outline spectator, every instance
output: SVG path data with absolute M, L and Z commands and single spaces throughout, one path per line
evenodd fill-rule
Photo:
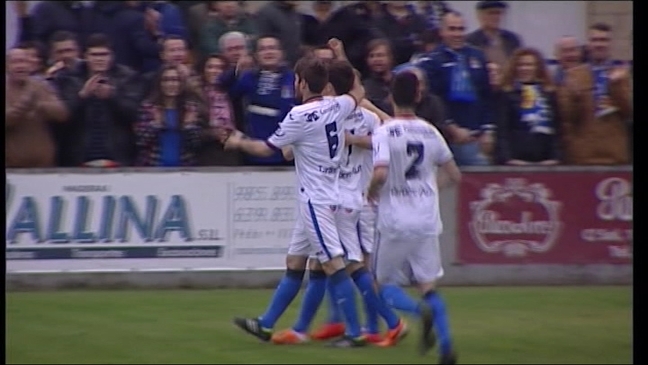
M 28 5 L 29 1 L 12 1 L 15 13 L 18 19 L 19 23 L 18 27 L 19 33 L 16 39 L 15 44 L 19 44 L 23 42 L 28 41 L 32 38 L 33 34 L 32 25 L 32 18 L 29 13 Z
M 207 21 L 201 31 L 200 40 L 204 54 L 211 54 L 220 52 L 219 40 L 226 33 L 234 31 L 245 34 L 247 39 L 252 39 L 256 34 L 256 28 L 253 21 L 243 12 L 237 1 L 219 1 L 217 4 L 218 13 Z
M 43 45 L 36 41 L 27 41 L 19 44 L 16 48 L 24 50 L 27 53 L 29 61 L 29 71 L 32 76 L 43 76 L 45 71 L 44 64 L 45 54 Z
M 565 71 L 575 67 L 583 63 L 583 49 L 576 38 L 572 36 L 566 36 L 560 38 L 556 44 L 555 51 L 555 56 L 558 64 L 554 74 L 554 83 L 557 85 L 562 85 L 564 80 Z
M 220 52 L 229 62 L 227 69 L 235 70 L 241 59 L 249 59 L 248 54 L 248 47 L 245 35 L 239 32 L 228 32 L 219 39 Z M 243 95 L 230 95 L 235 118 L 237 125 L 237 129 L 243 129 L 243 121 L 245 117 L 244 109 L 243 105 L 245 102 Z
M 446 14 L 452 10 L 446 1 L 436 0 L 427 0 L 425 1 L 418 1 L 418 13 L 415 8 L 414 11 L 421 15 L 425 20 L 426 30 L 431 31 L 437 31 L 440 27 L 442 17 Z
M 199 104 L 199 96 L 193 93 L 182 71 L 177 66 L 165 65 L 158 73 L 152 93 L 142 105 L 136 127 L 136 142 L 138 150 L 138 166 L 159 166 L 168 167 L 195 166 L 196 152 L 202 141 L 201 114 Z
M 371 75 L 363 80 L 366 94 L 365 98 L 380 109 L 389 114 L 393 114 L 390 99 L 390 87 L 393 76 L 392 70 L 393 66 L 393 55 L 390 42 L 385 39 L 375 39 L 369 43 L 368 48 L 367 63 L 370 74 Z
M 294 89 L 295 74 L 292 70 L 284 65 L 280 41 L 272 36 L 262 36 L 257 39 L 255 56 L 258 68 L 248 70 L 252 64 L 251 58 L 245 57 L 240 60 L 237 69 L 224 74 L 221 78 L 221 84 L 229 91 L 231 98 L 245 97 L 248 104 L 245 119 L 244 130 L 248 136 L 258 139 L 265 139 L 272 135 L 289 111 L 296 104 Z M 249 165 L 293 165 L 284 160 L 282 153 L 279 151 L 270 157 L 262 158 L 251 156 L 244 156 L 245 163 Z
M 436 127 L 447 141 L 449 140 L 449 135 L 446 124 L 448 118 L 442 100 L 436 95 L 428 92 L 428 90 L 425 73 L 419 67 L 412 67 L 408 69 L 416 75 L 419 81 L 419 86 L 422 93 L 421 100 L 416 104 L 415 114 L 419 117 Z M 389 114 L 393 115 L 393 110 Z
M 158 26 L 161 33 L 165 36 L 176 36 L 187 41 L 189 40 L 189 32 L 185 24 L 182 12 L 178 6 L 169 1 L 158 1 L 152 1 L 151 7 L 159 13 L 160 17 Z
M 7 74 L 5 98 L 6 107 L 5 116 L 5 168 L 36 168 L 55 167 L 56 148 L 49 131 L 47 123 L 51 121 L 62 122 L 67 120 L 68 112 L 64 104 L 60 101 L 55 92 L 47 83 L 30 77 L 31 62 L 28 53 L 23 49 L 14 48 L 7 54 Z
M 553 165 L 558 164 L 560 158 L 559 147 L 558 127 L 560 126 L 556 92 L 543 57 L 538 50 L 527 48 L 521 48 L 514 52 L 502 81 L 502 97 L 498 106 L 499 115 L 497 128 L 496 159 L 497 163 L 516 166 L 539 165 Z
M 417 53 L 412 56 L 411 62 L 415 62 L 420 59 L 427 56 L 429 54 L 441 44 L 441 38 L 438 30 L 430 30 L 428 29 L 423 32 L 420 37 L 421 44 L 419 49 Z
M 336 58 L 334 50 L 329 47 L 328 45 L 321 45 L 323 46 L 318 46 L 314 48 L 312 52 L 314 56 L 320 59 L 325 60 L 332 60 Z
M 145 73 L 157 70 L 160 66 L 160 49 L 159 42 L 162 38 L 162 34 L 158 27 L 159 20 L 149 13 L 145 19 L 145 12 L 141 9 L 139 1 L 124 1 L 116 4 L 115 12 L 112 18 L 110 35 L 114 43 L 114 51 L 115 63 L 121 65 L 126 66 L 140 73 Z
M 506 62 L 512 55 L 514 51 L 522 46 L 519 36 L 512 32 L 501 28 L 502 19 L 508 6 L 506 2 L 493 0 L 485 0 L 477 3 L 477 12 L 481 28 L 468 35 L 467 40 L 468 43 L 483 50 L 486 54 L 488 60 L 497 64 L 503 69 L 506 68 Z
M 134 154 L 133 126 L 136 119 L 141 91 L 137 76 L 130 68 L 114 63 L 114 55 L 108 36 L 97 34 L 88 38 L 88 46 L 85 56 L 86 62 L 82 63 L 74 71 L 62 73 L 55 81 L 71 113 L 69 128 L 66 134 L 67 139 L 63 141 L 62 158 L 65 166 L 84 166 L 101 167 L 128 166 L 132 165 Z
M 560 104 L 563 115 L 563 130 L 567 161 L 572 164 L 581 165 L 616 165 L 629 163 L 628 121 L 631 120 L 633 111 L 630 86 L 630 74 L 626 65 L 617 65 L 611 58 L 611 28 L 608 24 L 597 23 L 590 27 L 588 34 L 588 48 L 590 55 L 590 63 L 566 71 L 563 90 L 560 99 Z
M 228 61 L 230 67 L 235 68 L 241 58 L 248 55 L 248 47 L 246 37 L 242 32 L 228 32 L 222 36 L 218 41 L 219 45 L 219 53 L 224 55 L 224 56 Z
M 332 38 L 339 39 L 345 46 L 345 52 L 352 65 L 357 69 L 367 74 L 365 62 L 367 45 L 372 39 L 380 38 L 381 32 L 376 28 L 374 20 L 369 17 L 358 15 L 359 8 L 366 12 L 371 10 L 358 4 L 341 8 L 334 10 L 332 1 L 316 1 L 312 3 L 315 16 L 303 14 L 303 43 L 311 48 L 324 45 Z
M 377 21 L 377 26 L 385 35 L 390 41 L 392 45 L 393 55 L 395 64 L 398 65 L 408 62 L 419 47 L 421 43 L 419 36 L 425 29 L 425 19 L 419 15 L 408 10 L 407 3 L 400 1 L 389 1 L 382 16 Z
M 86 46 L 87 39 L 90 34 L 106 32 L 109 26 L 109 18 L 116 2 L 62 1 L 40 1 L 35 6 L 32 13 L 30 22 L 31 32 L 30 40 L 37 41 L 46 46 L 55 32 L 60 31 L 68 31 L 73 33 L 77 36 L 82 48 Z M 50 53 L 46 48 L 46 54 Z
M 205 55 L 209 55 L 209 53 L 205 54 L 201 42 L 201 32 L 210 19 L 216 18 L 218 15 L 218 9 L 217 7 L 218 1 L 200 1 L 188 8 L 187 15 L 187 23 L 189 27 L 190 37 L 190 46 L 194 53 L 195 59 L 202 60 Z
M 484 53 L 480 50 L 466 45 L 465 38 L 465 21 L 460 13 L 453 11 L 444 16 L 441 29 L 442 44 L 428 58 L 417 63 L 427 74 L 428 86 L 431 92 L 441 97 L 444 102 L 449 117 L 447 129 L 452 136 L 450 145 L 458 165 L 467 166 L 486 165 L 488 162 L 483 152 L 493 145 L 491 91 L 486 59 Z
M 228 60 L 222 55 L 214 54 L 209 56 L 199 65 L 198 70 L 202 76 L 202 85 L 203 99 L 207 101 L 209 112 L 209 128 L 203 145 L 197 155 L 197 164 L 200 166 L 235 166 L 240 164 L 240 155 L 238 151 L 224 151 L 222 145 L 218 140 L 216 130 L 219 128 L 229 130 L 234 130 L 238 129 L 234 119 L 234 111 L 227 92 L 218 85 L 218 80 L 228 68 Z
M 313 1 L 312 3 L 313 15 L 306 14 L 302 14 L 302 43 L 311 47 L 319 46 L 326 43 L 331 37 L 327 38 L 327 34 L 337 30 L 336 27 L 342 24 L 331 24 L 331 19 L 334 13 L 333 1 Z
M 186 64 L 189 53 L 187 43 L 182 37 L 175 35 L 168 35 L 161 42 L 161 46 L 162 50 L 160 56 L 163 65 L 176 67 L 194 90 L 194 93 L 198 93 L 199 87 L 199 76 L 194 73 L 192 69 L 188 66 Z M 143 98 L 149 96 L 154 88 L 159 71 L 157 70 L 143 75 L 144 82 L 143 89 Z
M 63 71 L 73 70 L 80 63 L 80 52 L 77 38 L 73 33 L 66 31 L 59 31 L 54 34 L 50 42 L 51 58 L 52 64 L 45 73 L 46 77 L 50 79 L 55 78 L 57 74 Z
M 283 48 L 286 61 L 291 69 L 297 60 L 301 55 L 302 27 L 302 15 L 297 10 L 298 1 L 271 1 L 257 11 L 256 20 L 259 34 L 271 35 L 279 40 Z

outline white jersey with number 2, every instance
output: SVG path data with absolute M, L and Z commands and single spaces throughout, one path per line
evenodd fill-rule
M 356 107 L 356 101 L 349 94 L 336 97 L 312 101 L 295 107 L 288 113 L 275 132 L 267 141 L 270 147 L 277 149 L 292 145 L 298 183 L 298 191 L 301 201 L 314 204 L 337 205 L 341 204 L 339 188 L 339 169 L 345 143 L 344 124 L 347 117 Z
M 377 226 L 381 234 L 397 233 L 401 236 L 439 235 L 442 231 L 436 175 L 438 166 L 446 163 L 454 158 L 447 144 L 437 129 L 421 119 L 395 119 L 378 128 L 373 138 L 374 166 L 388 166 L 389 170 L 387 181 L 380 192 L 379 198 Z

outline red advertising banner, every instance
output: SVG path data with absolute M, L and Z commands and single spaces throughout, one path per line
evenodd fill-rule
M 465 173 L 460 187 L 458 216 L 458 262 L 465 264 L 628 264 L 632 262 L 632 224 L 633 216 L 632 179 L 631 172 L 558 172 L 498 173 Z

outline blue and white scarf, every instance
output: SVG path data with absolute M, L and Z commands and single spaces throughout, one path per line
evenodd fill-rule
M 608 95 L 608 74 L 611 65 L 608 63 L 605 64 L 591 67 L 594 80 L 594 91 L 595 111 L 597 115 L 604 111 L 601 102 L 603 98 Z
M 456 57 L 456 61 L 452 71 L 449 100 L 451 101 L 471 103 L 477 101 L 477 97 L 474 85 L 471 79 L 466 57 L 463 54 L 450 50 Z
M 547 100 L 539 84 L 524 84 L 518 86 L 521 92 L 520 113 L 520 122 L 526 125 L 527 130 L 531 133 L 545 134 L 550 135 L 554 134 L 554 129 L 552 126 L 552 111 Z

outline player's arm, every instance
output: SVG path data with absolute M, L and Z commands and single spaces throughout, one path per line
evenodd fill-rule
M 370 182 L 368 192 L 368 198 L 372 201 L 376 201 L 380 191 L 386 182 L 388 177 L 389 170 L 390 154 L 388 142 L 388 136 L 385 129 L 379 128 L 373 138 L 373 149 L 374 169 L 371 181 Z
M 372 112 L 377 115 L 381 122 L 381 123 L 391 119 L 393 119 L 393 117 L 386 113 L 382 110 L 376 106 L 372 102 L 365 98 L 360 102 L 360 106 Z
M 231 133 L 224 141 L 225 149 L 229 150 L 236 149 L 257 157 L 270 157 L 276 150 L 265 141 L 251 138 L 237 130 Z
M 292 146 L 286 146 L 281 149 L 282 150 L 282 154 L 285 160 L 287 161 L 291 161 L 294 159 L 294 155 L 293 151 Z
M 435 132 L 439 146 L 437 157 L 434 162 L 438 166 L 437 185 L 440 190 L 441 189 L 460 183 L 462 175 L 447 144 L 441 135 L 435 127 L 430 126 Z
M 437 185 L 439 189 L 443 189 L 450 186 L 457 184 L 461 181 L 462 174 L 457 165 L 453 157 L 449 161 L 439 166 L 437 178 Z
M 302 131 L 302 127 L 292 113 L 288 113 L 272 136 L 265 141 L 256 139 L 252 139 L 246 136 L 240 131 L 233 132 L 230 136 L 225 139 L 224 144 L 226 149 L 237 149 L 254 156 L 263 157 L 268 157 L 277 151 L 282 151 L 282 149 L 296 143 Z
M 345 138 L 345 144 L 348 146 L 356 146 L 365 149 L 373 149 L 372 142 L 372 135 L 367 135 L 363 136 L 351 134 L 346 131 Z
M 372 136 L 375 132 L 376 128 L 381 124 L 380 118 L 374 113 L 368 110 L 364 110 L 363 112 L 366 112 L 366 122 L 369 126 L 370 132 L 368 135 L 354 135 L 346 132 L 345 140 L 348 147 L 350 145 L 359 147 L 365 149 L 373 149 L 372 139 L 373 140 Z

